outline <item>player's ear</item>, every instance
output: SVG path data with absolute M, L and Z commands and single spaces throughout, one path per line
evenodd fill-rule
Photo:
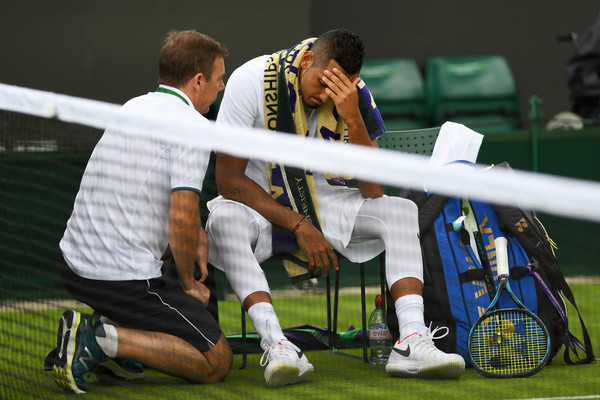
M 314 54 L 312 51 L 308 50 L 309 51 L 304 52 L 301 58 L 300 65 L 302 69 L 306 69 L 310 67 L 314 62 Z

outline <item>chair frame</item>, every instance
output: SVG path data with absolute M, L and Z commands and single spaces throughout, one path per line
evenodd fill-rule
M 366 363 L 369 362 L 368 347 L 368 334 L 365 285 L 366 287 L 365 272 L 365 263 L 359 263 L 361 286 L 361 316 L 362 332 L 361 341 L 363 353 L 362 357 L 352 354 L 340 351 L 337 330 L 339 295 L 340 277 L 341 271 L 330 270 L 330 274 L 326 278 L 327 318 L 327 326 L 328 348 L 330 353 L 357 359 L 362 360 Z M 247 332 L 246 312 L 242 304 L 241 309 L 242 360 L 241 365 L 238 369 L 244 369 L 247 364 L 246 340 Z M 386 298 L 387 290 L 385 275 L 385 257 L 383 252 L 379 256 L 381 294 Z M 331 273 L 335 274 L 333 293 L 333 305 L 331 297 Z M 341 256 L 337 254 L 338 258 Z
M 360 274 L 361 294 L 362 353 L 362 357 L 341 351 L 338 345 L 337 327 L 339 296 L 339 280 L 341 272 L 332 270 L 326 278 L 328 348 L 331 354 L 344 356 L 369 362 L 368 345 L 368 333 L 365 286 L 365 263 L 359 263 Z M 431 155 L 440 129 L 439 127 L 386 132 L 380 138 L 378 142 L 381 148 L 426 155 Z M 244 369 L 247 364 L 246 339 L 247 330 L 246 317 L 246 312 L 242 304 L 241 311 L 242 345 L 243 349 L 242 356 L 242 365 L 237 369 Z M 385 251 L 379 255 L 380 278 L 381 293 L 386 300 L 388 291 L 385 274 Z M 331 273 L 335 273 L 333 305 L 331 299 Z

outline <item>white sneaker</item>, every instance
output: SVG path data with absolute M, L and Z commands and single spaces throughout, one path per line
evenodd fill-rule
M 441 351 L 434 346 L 433 339 L 441 338 L 447 335 L 449 329 L 445 327 L 446 333 L 438 337 L 434 337 L 435 333 L 441 328 L 437 327 L 432 332 L 430 328 L 425 335 L 414 333 L 399 341 L 393 346 L 386 368 L 388 375 L 395 377 L 413 377 L 437 379 L 459 378 L 465 369 L 465 361 L 459 354 L 448 354 Z
M 312 373 L 314 369 L 313 365 L 309 363 L 306 357 L 300 349 L 287 339 L 282 340 L 276 344 L 272 345 L 263 338 L 261 341 L 261 347 L 264 351 L 263 355 L 260 362 L 261 367 L 267 365 L 265 372 L 265 378 L 267 386 L 272 387 L 278 387 L 299 382 L 305 379 Z

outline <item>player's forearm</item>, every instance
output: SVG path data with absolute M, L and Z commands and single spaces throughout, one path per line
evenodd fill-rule
M 280 204 L 275 200 L 261 187 L 253 181 L 244 175 L 243 177 L 234 178 L 230 178 L 226 184 L 219 185 L 219 191 L 224 198 L 240 202 L 255 210 L 272 223 L 283 227 L 290 230 L 294 228 L 302 216 L 294 211 Z
M 254 209 L 272 223 L 283 227 L 287 229 L 293 229 L 296 225 L 301 216 L 297 213 L 283 206 L 273 199 L 261 186 L 245 175 L 248 160 L 243 159 L 224 154 L 217 155 L 216 172 L 216 178 L 217 188 L 220 194 L 225 198 L 240 202 Z
M 175 263 L 182 288 L 186 290 L 191 288 L 194 277 L 194 266 L 200 238 L 200 220 L 197 194 L 189 191 L 181 191 L 173 193 L 169 222 L 169 244 Z
M 369 136 L 368 132 L 363 119 L 359 112 L 357 111 L 358 115 L 353 118 L 349 118 L 344 120 L 344 122 L 348 131 L 348 135 L 350 143 L 360 145 L 369 146 L 373 146 L 372 141 Z
M 179 279 L 183 289 L 186 290 L 192 287 L 191 283 L 194 279 L 194 267 L 196 251 L 199 239 L 198 230 L 192 227 L 176 226 L 172 228 L 173 233 L 170 246 L 172 250 Z M 195 235 L 192 231 L 196 231 Z

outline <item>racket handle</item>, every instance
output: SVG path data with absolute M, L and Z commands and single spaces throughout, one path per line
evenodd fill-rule
M 509 276 L 509 270 L 507 250 L 507 239 L 504 237 L 496 237 L 495 240 L 496 253 L 497 273 L 499 277 L 503 275 Z

